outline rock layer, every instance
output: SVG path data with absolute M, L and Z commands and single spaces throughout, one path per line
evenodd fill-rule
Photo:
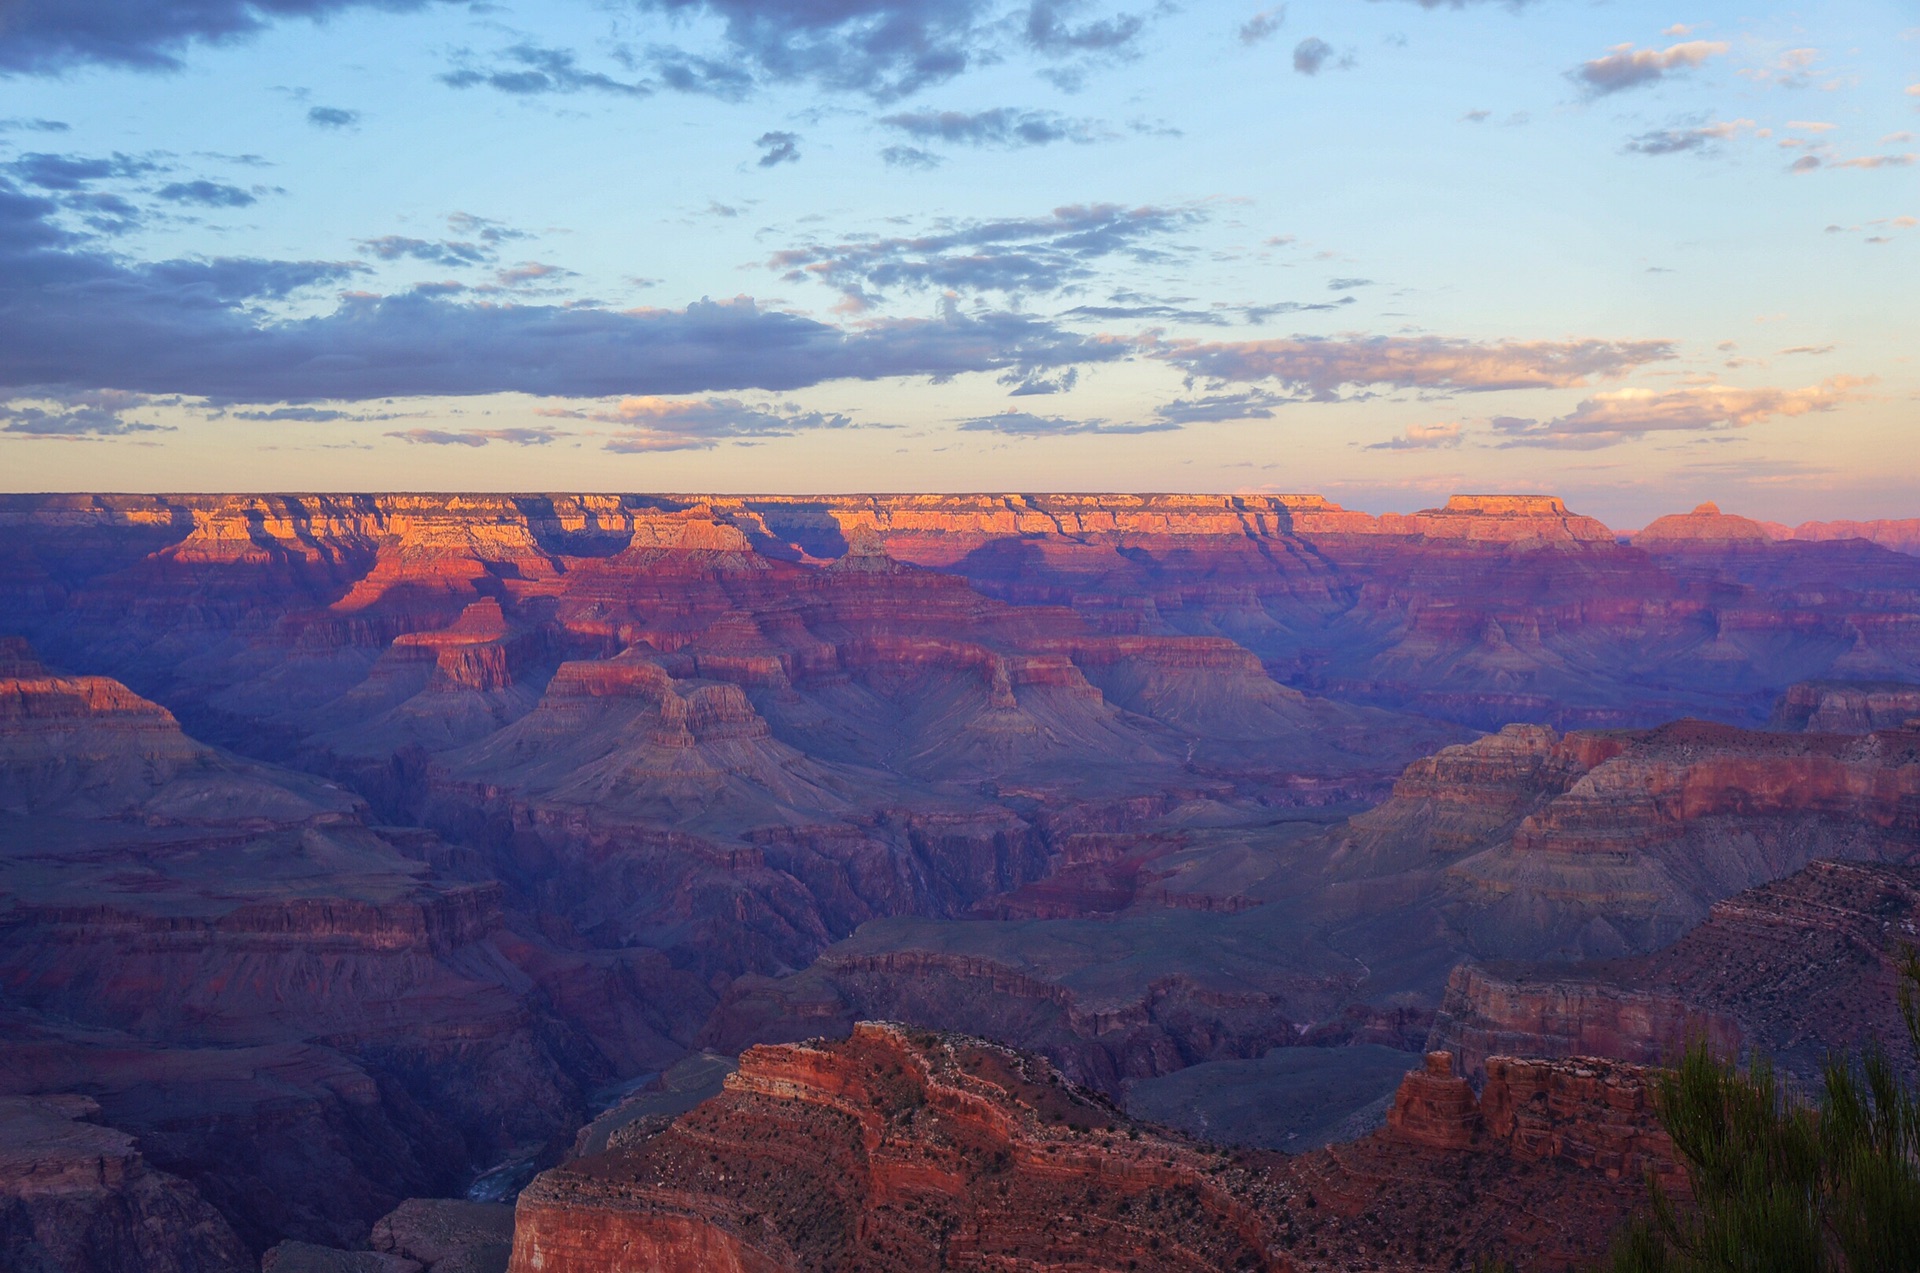
M 1764 1051 L 1793 1079 L 1816 1084 L 1826 1056 L 1879 1043 L 1903 1070 L 1913 1068 L 1898 1011 L 1898 953 L 1904 943 L 1920 942 L 1920 867 L 1820 860 L 1785 878 L 1716 902 L 1705 921 L 1668 948 L 1643 957 L 1569 965 L 1515 964 L 1457 970 L 1430 1036 L 1430 1045 L 1456 1051 L 1470 1073 L 1479 1073 L 1488 1055 L 1507 1050 L 1554 1057 L 1582 1051 L 1635 1061 L 1670 1061 L 1684 1044 L 1701 1037 L 1724 1055 Z

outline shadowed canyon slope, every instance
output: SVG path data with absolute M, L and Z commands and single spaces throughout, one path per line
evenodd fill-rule
M 1674 1031 L 1705 1022 L 1722 1040 L 1806 1050 L 1829 1038 L 1762 1003 L 1769 962 L 1749 955 L 1778 930 L 1735 923 L 1813 878 L 1895 880 L 1920 852 L 1920 559 L 1861 538 L 1796 538 L 1704 505 L 1623 539 L 1549 496 L 1464 496 L 1422 513 L 1369 517 L 1309 496 L 1022 496 L 724 497 L 383 495 L 0 497 L 0 1098 L 34 1102 L 9 1124 L 61 1143 L 132 1137 L 109 1210 L 130 1233 L 160 1208 L 211 1250 L 354 1246 L 403 1198 L 478 1190 L 498 1198 L 561 1158 L 583 1124 L 683 1058 L 838 1036 L 878 1017 L 1015 1044 L 1126 1128 L 1125 1108 L 1254 1151 L 1352 1139 L 1384 1119 L 1408 1059 L 1434 1035 L 1480 1080 L 1498 1052 L 1656 1059 Z M 808 1238 L 783 1231 L 767 1259 L 810 1261 Z

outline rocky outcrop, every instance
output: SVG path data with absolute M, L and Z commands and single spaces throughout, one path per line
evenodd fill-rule
M 1482 959 L 1597 956 L 1651 951 L 1678 938 L 1723 897 L 1791 872 L 1820 856 L 1902 863 L 1920 854 L 1920 734 L 1897 729 L 1861 736 L 1765 733 L 1684 720 L 1654 730 L 1558 734 L 1538 727 L 1515 727 L 1411 765 L 1388 802 L 1358 817 L 1334 837 L 1329 867 L 1343 904 L 1363 913 L 1426 906 L 1438 911 L 1468 951 Z
M 1385 1132 L 1388 1138 L 1443 1151 L 1488 1147 L 1519 1162 L 1563 1161 L 1612 1181 L 1639 1181 L 1653 1175 L 1671 1191 L 1686 1184 L 1672 1142 L 1655 1113 L 1653 1070 L 1612 1060 L 1585 1056 L 1548 1060 L 1500 1056 L 1486 1057 L 1480 1069 L 1483 1085 L 1478 1094 L 1465 1076 L 1455 1074 L 1452 1053 L 1437 1051 L 1428 1053 L 1424 1069 L 1409 1074 L 1396 1094 Z
M 513 1208 L 504 1204 L 473 1202 L 459 1199 L 420 1198 L 404 1201 L 396 1210 L 375 1223 L 370 1239 L 374 1250 L 418 1262 L 431 1273 L 503 1273 L 510 1253 L 514 1225 Z
M 1763 1051 L 1792 1078 L 1813 1084 L 1827 1056 L 1880 1043 L 1900 1068 L 1912 1067 L 1898 1010 L 1898 953 L 1903 944 L 1920 940 L 1920 867 L 1818 860 L 1793 874 L 1716 902 L 1703 922 L 1671 946 L 1642 957 L 1566 965 L 1504 965 L 1456 970 L 1430 1036 L 1429 1045 L 1458 1053 L 1469 1073 L 1478 1074 L 1490 1054 L 1508 1050 L 1550 1056 L 1584 1053 L 1648 1063 L 1669 1062 L 1685 1044 L 1701 1038 L 1722 1055 Z
M 1768 528 L 1777 538 L 1819 542 L 1852 539 L 1866 540 L 1896 551 L 1920 556 L 1920 518 L 1899 519 L 1811 521 L 1791 527 L 1769 523 Z
M 188 1182 L 151 1166 L 131 1135 L 99 1123 L 101 1105 L 80 1094 L 61 1094 L 30 1098 L 0 1096 L 0 1267 L 37 1273 L 245 1273 L 254 1266 L 245 1248 L 218 1212 Z
M 1723 546 L 1735 544 L 1766 545 L 1775 538 L 1764 524 L 1744 517 L 1724 514 L 1714 502 L 1704 502 L 1688 513 L 1662 516 L 1632 536 L 1632 542 L 1638 546 L 1682 547 L 1695 542 Z
M 1546 1057 L 1592 1056 L 1646 1065 L 1672 1064 L 1689 1044 L 1703 1040 L 1720 1056 L 1738 1055 L 1743 1035 L 1736 1020 L 1685 998 L 1675 990 L 1654 990 L 1580 980 L 1554 968 L 1462 965 L 1452 973 L 1430 1040 L 1459 1058 L 1464 1074 L 1476 1080 L 1484 1079 L 1492 1056 L 1517 1053 Z
M 1643 1075 L 1602 1064 L 1509 1064 L 1498 1090 L 1472 1108 L 1475 1132 L 1462 1143 L 1430 1143 L 1393 1132 L 1299 1157 L 1223 1152 L 1135 1123 L 1032 1058 L 970 1038 L 862 1023 L 845 1043 L 752 1048 L 722 1094 L 645 1140 L 547 1172 L 518 1201 L 513 1273 L 609 1273 L 617 1268 L 774 1270 L 967 1268 L 1328 1269 L 1349 1267 L 1355 1251 L 1402 1269 L 1443 1269 L 1480 1257 L 1525 1250 L 1533 1267 L 1564 1268 L 1593 1248 L 1643 1193 L 1639 1168 L 1664 1164 L 1656 1135 L 1648 1133 Z
M 1821 733 L 1869 733 L 1877 730 L 1920 729 L 1920 684 L 1901 682 L 1859 682 L 1813 681 L 1791 686 L 1775 707 L 1769 728 Z

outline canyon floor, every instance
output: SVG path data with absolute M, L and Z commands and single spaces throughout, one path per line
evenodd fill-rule
M 1310 496 L 65 496 L 0 496 L 0 1264 L 38 1270 L 559 1271 L 659 1268 L 1453 1268 L 1490 1256 L 1576 1268 L 1673 1164 L 1645 1100 L 1646 1071 L 1694 1036 L 1810 1083 L 1826 1053 L 1899 1037 L 1893 956 L 1920 924 L 1920 569 L 1911 523 L 1769 526 L 1704 506 L 1624 536 L 1546 496 L 1462 496 L 1424 513 L 1370 517 Z

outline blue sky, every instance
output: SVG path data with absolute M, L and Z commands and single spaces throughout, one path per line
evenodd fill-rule
M 1622 527 L 1703 499 L 1778 519 L 1918 515 L 1914 289 L 1920 274 L 1920 13 L 1900 2 L 1779 6 L 1326 0 L 1273 5 L 1036 0 L 562 0 L 536 5 L 271 0 L 0 0 L 0 484 L 10 489 L 1315 490 L 1369 510 L 1422 507 L 1456 489 L 1549 489 Z

